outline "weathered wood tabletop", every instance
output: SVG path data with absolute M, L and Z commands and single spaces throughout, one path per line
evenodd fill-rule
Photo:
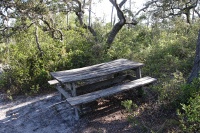
M 54 79 L 58 80 L 59 82 L 63 84 L 68 83 L 79 81 L 96 78 L 103 76 L 104 76 L 120 72 L 127 70 L 138 69 L 143 66 L 143 63 L 140 63 L 132 61 L 125 59 L 119 59 L 112 61 L 95 65 L 81 68 L 69 70 L 53 72 L 50 73 Z

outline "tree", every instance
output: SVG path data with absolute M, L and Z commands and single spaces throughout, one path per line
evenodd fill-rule
M 89 6 L 89 11 L 91 14 L 91 0 L 34 0 L 36 1 L 28 0 L 25 1 L 21 0 L 10 0 L 12 1 L 5 0 L 1 0 L 0 5 L 0 33 L 2 38 L 7 38 L 22 30 L 26 30 L 34 26 L 35 30 L 34 34 L 35 39 L 34 40 L 41 55 L 43 55 L 42 49 L 40 46 L 38 30 L 40 28 L 46 33 L 53 38 L 59 40 L 63 40 L 63 35 L 62 30 L 57 28 L 55 25 L 56 23 L 53 16 L 62 13 L 66 14 L 73 13 L 76 15 L 78 22 L 77 27 L 81 27 L 87 29 L 94 37 L 96 42 L 100 44 L 101 40 L 97 36 L 98 32 L 96 32 L 91 25 L 84 21 L 84 17 L 85 11 Z M 117 12 L 118 22 L 113 24 L 113 26 L 108 35 L 105 42 L 106 46 L 105 50 L 106 52 L 110 49 L 113 42 L 115 38 L 121 29 L 127 24 L 131 25 L 135 25 L 141 20 L 140 15 L 141 12 L 144 12 L 147 17 L 146 18 L 152 17 L 156 20 L 169 19 L 178 16 L 185 16 L 183 18 L 187 23 L 192 24 L 190 18 L 191 20 L 192 15 L 196 17 L 200 17 L 199 12 L 199 6 L 200 4 L 198 0 L 185 0 L 181 1 L 177 0 L 173 1 L 165 0 L 162 1 L 158 0 L 149 0 L 141 9 L 136 12 L 131 12 L 132 9 L 129 5 L 128 9 L 122 9 L 122 6 L 129 0 L 121 0 L 120 2 L 116 0 L 109 0 L 113 7 Z M 194 78 L 200 76 L 198 75 L 200 68 L 199 59 L 200 47 L 199 39 L 198 39 L 195 62 L 190 76 L 187 82 L 191 82 Z M 13 21 L 13 24 L 9 23 Z M 63 30 L 68 30 L 67 28 Z M 129 1 L 131 4 L 131 0 Z M 75 35 L 72 36 L 75 37 Z
M 63 35 L 61 30 L 55 28 L 53 19 L 51 16 L 51 14 L 61 13 L 60 12 L 68 14 L 69 13 L 75 13 L 78 19 L 80 26 L 84 28 L 89 30 L 91 34 L 95 37 L 95 41 L 98 42 L 97 34 L 95 30 L 91 27 L 90 23 L 88 24 L 84 22 L 84 9 L 91 5 L 91 0 L 63 0 L 59 1 L 55 0 L 38 0 L 34 1 L 30 0 L 24 1 L 17 1 L 13 0 L 13 1 L 2 0 L 0 3 L 1 7 L 0 14 L 0 34 L 6 38 L 12 35 L 16 32 L 21 30 L 25 30 L 34 25 L 36 26 L 43 27 L 42 30 L 48 31 L 53 38 L 61 40 L 63 39 Z M 200 3 L 199 0 L 182 0 L 184 1 L 177 0 L 171 1 L 173 0 L 162 0 L 164 1 L 156 0 L 151 0 L 147 1 L 143 7 L 134 14 L 131 10 L 131 8 L 122 10 L 122 6 L 128 1 L 126 0 L 122 0 L 119 4 L 117 0 L 109 0 L 117 12 L 117 16 L 119 21 L 114 25 L 109 33 L 106 43 L 107 45 L 107 49 L 109 49 L 116 36 L 125 24 L 134 25 L 138 24 L 137 17 L 141 12 L 149 12 L 154 18 L 164 19 L 177 16 L 185 15 L 186 19 L 186 22 L 191 23 L 190 18 L 191 20 L 191 16 L 192 10 L 194 15 L 200 16 L 199 13 L 199 7 Z M 11 20 L 17 20 L 18 23 L 14 23 L 14 25 L 9 25 L 5 22 L 11 22 Z M 125 15 L 127 12 L 131 21 L 127 21 L 127 17 L 126 19 Z M 38 47 L 39 43 L 37 42 Z
M 117 17 L 118 15 L 119 22 L 118 22 L 115 24 L 110 32 L 106 42 L 107 44 L 107 49 L 109 49 L 117 34 L 125 24 L 130 24 L 135 25 L 138 23 L 134 20 L 134 18 L 132 22 L 127 22 L 125 17 L 124 14 L 124 13 L 121 8 L 127 1 L 128 0 L 123 0 L 118 4 L 116 0 L 110 0 L 110 1 L 115 8 L 117 12 Z M 77 5 L 76 11 L 75 9 L 74 11 L 76 14 L 78 18 L 80 25 L 84 28 L 90 29 L 89 30 L 93 35 L 94 36 L 96 37 L 97 36 L 95 31 L 94 30 L 90 25 L 86 25 L 83 21 L 83 17 L 84 13 L 83 9 L 85 8 L 86 4 L 86 2 L 84 1 L 82 2 L 78 0 L 72 0 L 71 2 L 75 2 Z M 67 1 L 66 2 L 65 0 L 66 4 L 70 2 Z M 98 41 L 97 38 L 96 41 Z
M 96 39 L 97 34 L 93 28 L 89 25 L 88 25 L 83 21 L 84 15 L 84 9 L 86 5 L 91 5 L 91 0 L 87 1 L 89 2 L 87 4 L 85 0 L 82 2 L 78 0 L 73 0 L 71 1 L 65 1 L 66 4 L 73 4 L 71 5 L 75 4 L 75 6 L 72 6 L 70 7 L 73 12 L 75 12 L 76 15 L 79 21 L 80 26 L 82 26 L 84 28 L 89 29 L 89 30 L 95 38 L 96 42 L 97 41 L 97 37 Z
M 28 29 L 30 27 L 39 19 L 43 19 L 43 16 L 48 14 L 48 11 L 46 7 L 47 5 L 42 2 L 38 1 L 29 1 L 25 2 L 21 1 L 12 1 L 2 0 L 0 3 L 0 9 L 1 7 L 0 14 L 0 31 L 2 36 L 7 37 L 8 37 L 15 33 L 16 31 Z M 14 23 L 14 25 L 6 25 L 6 23 L 8 23 L 12 21 L 16 21 L 17 19 L 18 23 Z M 5 34 L 8 33 L 4 31 L 9 30 L 10 32 L 10 34 Z
M 90 0 L 89 9 L 89 19 L 88 17 L 89 20 L 88 25 L 91 26 L 91 16 L 92 4 L 92 0 Z
M 162 0 L 164 1 L 157 0 L 153 0 L 148 2 L 147 1 L 146 5 L 150 5 L 151 9 L 151 12 L 153 9 L 154 16 L 163 19 L 178 16 L 185 15 L 186 21 L 186 22 L 190 24 L 191 23 L 192 13 L 196 13 L 194 14 L 199 15 L 199 7 L 200 1 L 198 0 Z
M 37 26 L 41 27 L 42 25 L 43 29 L 43 30 L 47 31 L 51 34 L 52 38 L 61 40 L 63 39 L 63 35 L 61 30 L 55 28 L 54 25 L 53 19 L 50 17 L 50 13 L 52 12 L 56 13 L 59 6 L 59 10 L 63 8 L 63 4 L 59 2 L 55 1 L 51 1 L 35 0 L 36 1 L 29 0 L 25 1 L 21 0 L 20 1 L 16 0 L 10 0 L 12 1 L 5 0 L 1 0 L 0 5 L 0 34 L 2 38 L 0 38 L 0 39 L 7 38 L 11 37 L 13 35 L 17 32 L 19 32 L 23 30 L 26 30 L 32 26 L 35 26 L 37 30 Z M 39 45 L 37 32 L 35 32 L 36 42 L 38 48 L 41 53 L 42 53 L 42 51 Z M 58 7 L 54 7 L 56 2 Z
M 199 29 L 198 37 L 197 41 L 196 50 L 195 56 L 194 63 L 192 70 L 187 81 L 189 83 L 190 83 L 194 80 L 192 79 L 199 77 L 200 67 L 200 31 Z

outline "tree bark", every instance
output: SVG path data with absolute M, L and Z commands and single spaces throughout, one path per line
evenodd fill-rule
M 197 43 L 196 48 L 196 52 L 195 56 L 194 63 L 192 70 L 189 77 L 187 81 L 187 83 L 191 83 L 195 77 L 196 78 L 199 77 L 200 67 L 200 30 L 199 30 Z
M 91 26 L 91 12 L 92 8 L 91 10 L 92 1 L 93 0 L 90 1 L 89 10 L 89 19 L 88 26 Z
M 114 39 L 117 34 L 121 29 L 125 23 L 123 21 L 121 22 L 116 23 L 109 35 L 107 40 L 108 48 L 108 49 L 112 46 L 110 46 L 112 43 Z
M 113 14 L 114 6 L 112 6 L 111 15 L 111 26 L 113 26 Z
M 116 1 L 117 0 L 110 0 L 110 1 L 116 9 L 117 10 L 117 14 L 119 19 L 119 22 L 115 24 L 110 33 L 109 34 L 108 38 L 106 43 L 107 43 L 108 46 L 107 47 L 108 50 L 110 48 L 113 41 L 118 32 L 119 32 L 124 25 L 125 23 L 126 25 L 126 20 L 124 15 L 122 11 L 121 10 L 122 5 L 128 0 L 124 0 L 118 5 Z

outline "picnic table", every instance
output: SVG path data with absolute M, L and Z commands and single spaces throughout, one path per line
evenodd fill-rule
M 143 77 L 142 79 L 141 73 L 141 69 L 144 64 L 125 59 L 119 59 L 108 62 L 94 65 L 81 68 L 74 69 L 54 72 L 49 73 L 55 79 L 47 82 L 51 85 L 56 85 L 56 89 L 58 90 L 60 94 L 62 99 L 65 98 L 68 103 L 74 107 L 75 111 L 75 115 L 76 119 L 79 119 L 79 114 L 81 111 L 81 107 L 80 105 L 93 101 L 97 100 L 97 99 L 109 96 L 125 91 L 135 88 L 141 87 L 152 83 L 156 81 L 156 79 L 155 78 L 147 77 Z M 77 95 L 77 90 L 89 90 L 87 89 L 93 90 L 95 91 L 80 95 Z M 122 84 L 116 84 L 128 79 L 129 81 Z M 85 82 L 86 83 L 81 86 L 79 84 L 83 82 Z M 96 88 L 104 88 L 100 90 L 96 91 Z M 86 82 L 90 80 L 93 80 L 93 82 Z M 136 74 L 133 74 L 129 71 L 132 71 Z M 70 98 L 68 91 L 69 93 L 70 91 L 71 97 Z M 109 86 L 108 88 L 106 87 Z

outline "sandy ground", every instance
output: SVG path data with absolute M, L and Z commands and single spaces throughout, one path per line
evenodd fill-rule
M 128 92 L 104 99 L 99 99 L 99 100 L 85 105 L 85 110 L 86 112 L 78 121 L 74 119 L 74 111 L 72 107 L 66 102 L 60 100 L 60 95 L 56 92 L 54 93 L 36 96 L 20 96 L 14 97 L 14 101 L 9 101 L 4 94 L 0 94 L 0 133 L 143 133 L 160 132 L 164 133 L 173 132 L 178 132 L 177 124 L 176 115 L 173 110 L 168 109 L 161 106 L 151 99 L 150 92 L 148 97 L 138 98 L 135 94 Z M 134 112 L 135 116 L 130 119 L 128 116 L 129 114 L 121 104 L 121 101 L 127 100 L 125 99 L 130 99 L 139 106 L 137 108 Z
M 6 95 L 0 92 L 0 133 L 108 133 L 112 132 L 117 133 L 126 132 L 130 132 L 131 127 L 127 119 L 127 113 L 125 113 L 125 109 L 121 106 L 121 100 L 119 99 L 112 98 L 112 100 L 106 99 L 108 100 L 100 100 L 97 102 L 93 102 L 86 105 L 86 113 L 82 116 L 80 120 L 75 120 L 74 115 L 74 109 L 66 102 L 60 100 L 60 96 L 57 92 L 49 94 L 45 94 L 36 96 L 16 96 L 12 101 L 7 99 Z M 2 66 L 0 63 L 0 75 L 2 72 Z
M 73 117 L 73 111 L 72 109 L 66 102 L 60 103 L 60 99 L 57 93 L 52 93 L 54 94 L 43 95 L 45 96 L 29 97 L 22 96 L 17 97 L 15 101 L 5 101 L 5 97 L 2 93 L 1 95 L 0 106 L 0 132 L 3 133 L 33 133 L 31 132 L 38 133 L 70 133 L 76 123 Z
M 90 110 L 82 116 L 80 120 L 76 121 L 74 118 L 74 111 L 72 107 L 68 104 L 66 102 L 62 102 L 58 93 L 55 93 L 37 96 L 28 97 L 24 96 L 17 96 L 14 101 L 9 101 L 6 99 L 4 94 L 0 94 L 0 133 L 95 133 L 126 132 L 131 132 L 131 127 L 127 119 L 127 114 L 124 109 L 120 104 L 120 99 L 112 98 L 113 103 L 108 100 L 101 101 L 90 103 L 89 105 L 85 105 L 93 108 L 93 110 Z

